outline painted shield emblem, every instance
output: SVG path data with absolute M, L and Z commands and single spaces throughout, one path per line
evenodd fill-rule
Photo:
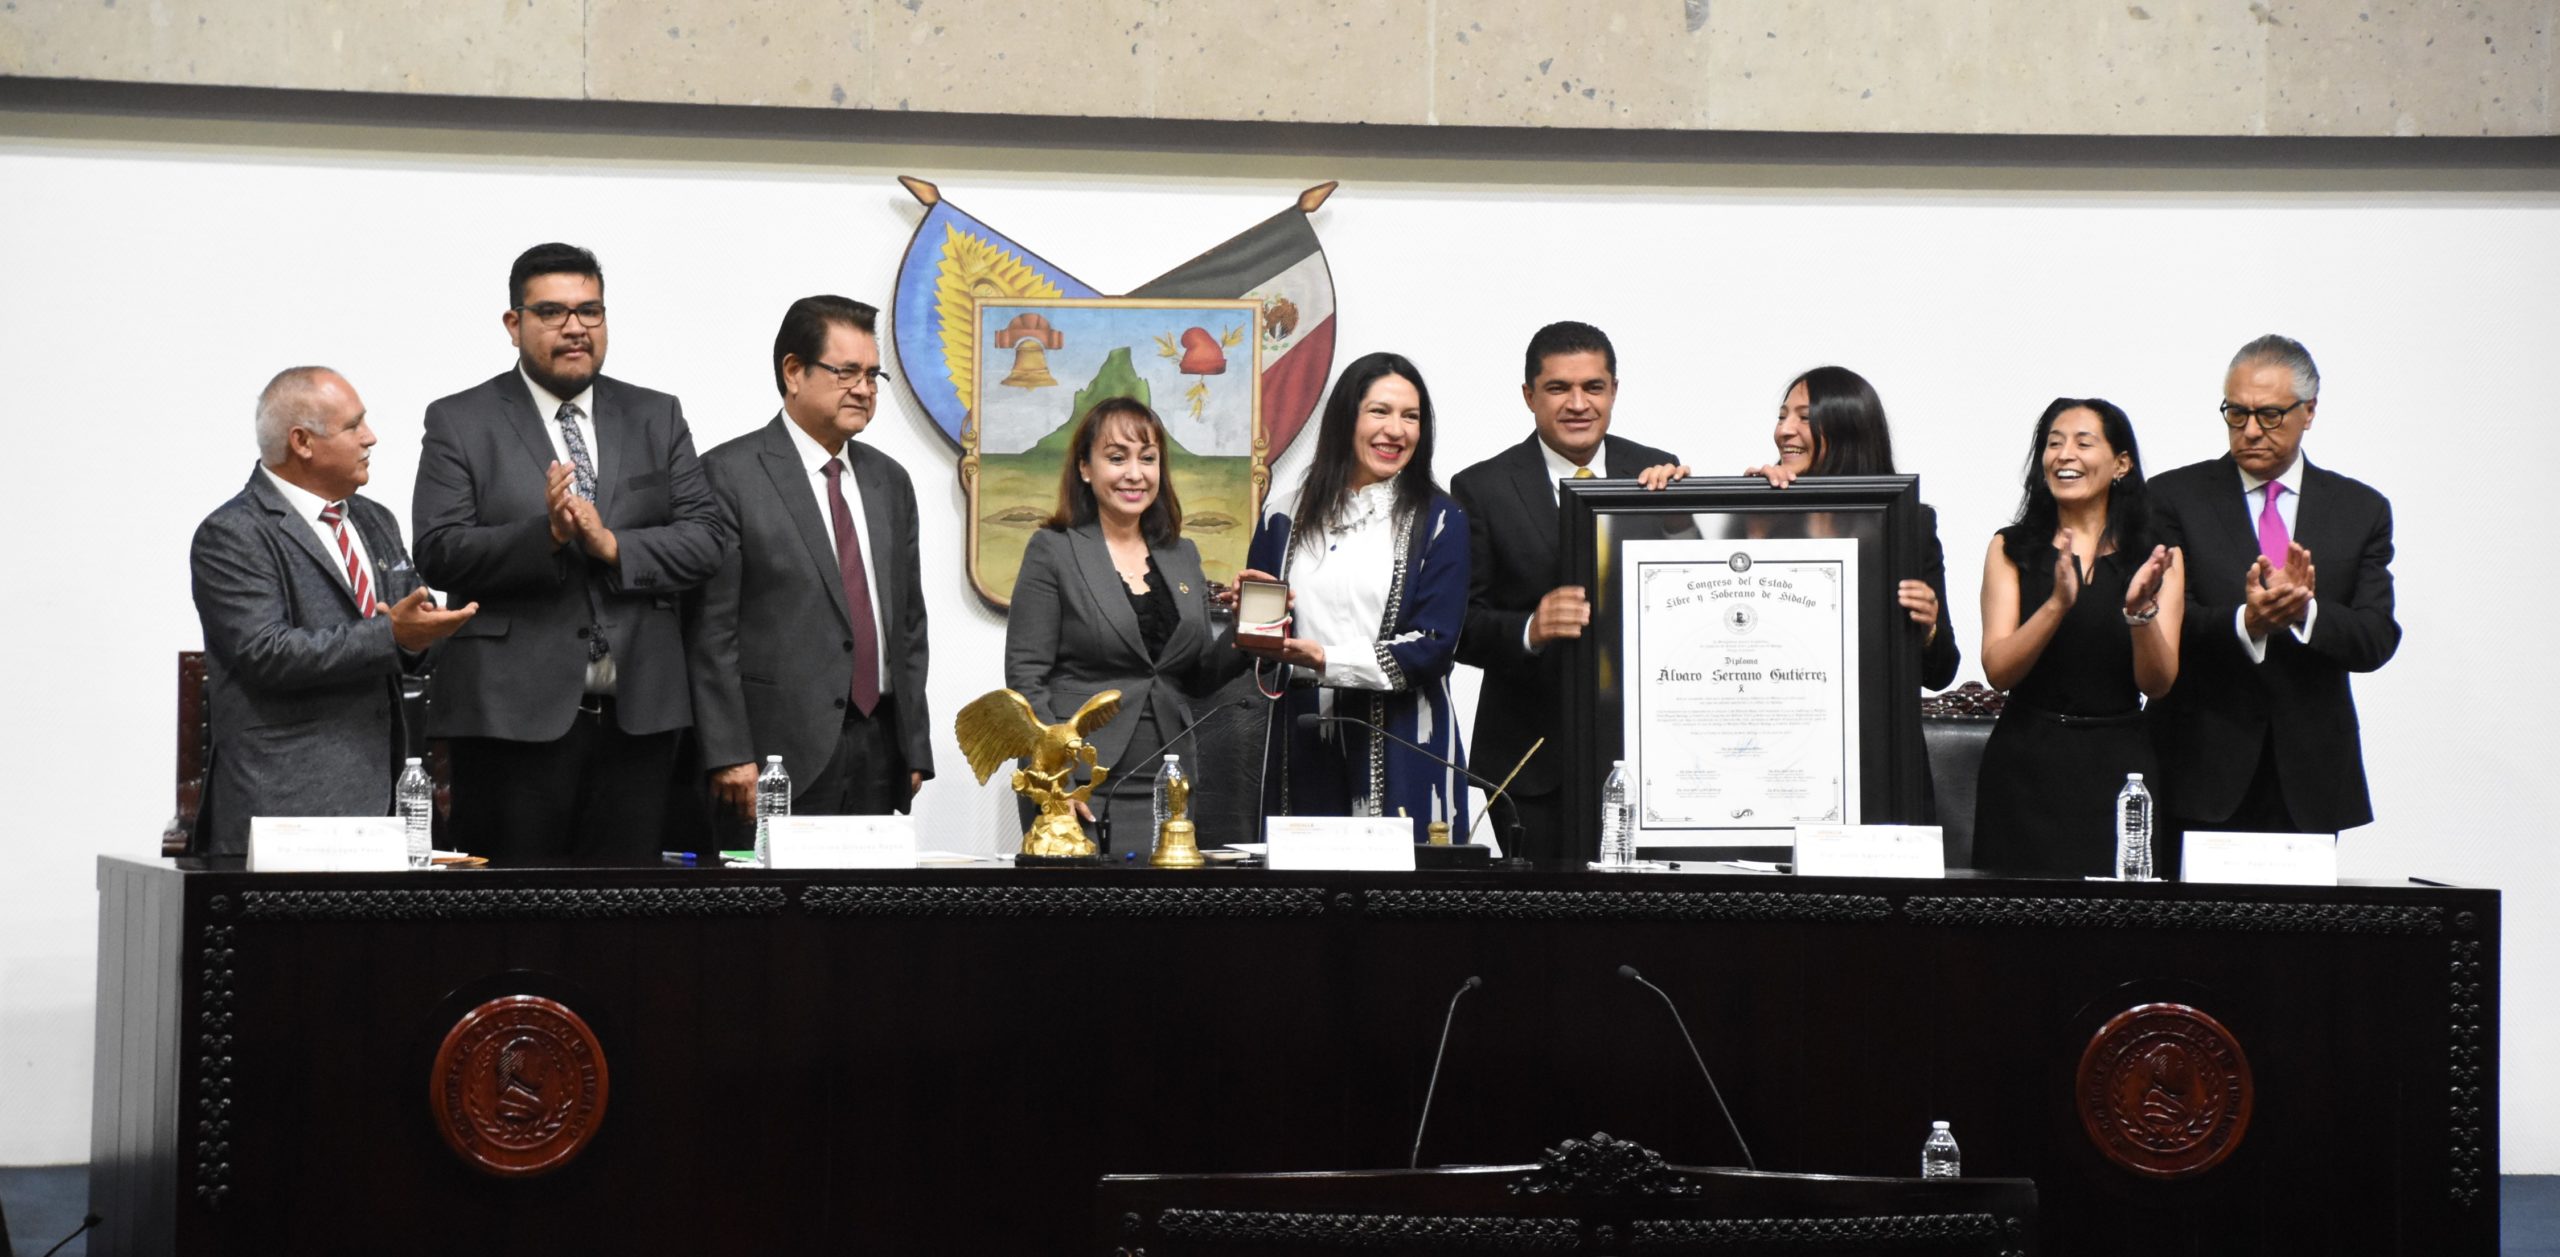
M 488 1000 L 465 1014 L 444 1037 L 431 1077 L 431 1107 L 440 1132 L 458 1155 L 478 1169 L 496 1176 L 521 1177 L 549 1173 L 575 1158 L 593 1138 L 606 1109 L 609 1077 L 603 1049 L 589 1026 L 565 1005 L 539 996 L 517 995 Z

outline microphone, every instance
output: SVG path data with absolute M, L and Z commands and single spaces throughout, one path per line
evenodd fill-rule
M 1647 980 L 1631 965 L 1621 964 L 1616 971 L 1620 976 L 1643 986 L 1657 995 L 1672 1013 L 1706 1082 L 1722 1113 L 1732 1135 L 1742 1152 L 1747 1168 L 1756 1171 L 1757 1165 L 1745 1141 L 1697 1047 L 1674 1001 L 1660 988 Z
M 1461 765 L 1363 718 L 1350 716 L 1303 713 L 1294 718 L 1295 727 L 1302 732 L 1313 732 L 1328 723 L 1344 723 L 1357 725 L 1424 756 L 1434 762 L 1459 774 L 1468 782 L 1488 791 L 1488 806 L 1497 799 L 1509 806 L 1512 813 L 1512 824 L 1505 834 L 1525 833 L 1525 823 L 1520 821 L 1515 802 L 1502 792 L 1504 787 L 1479 776 Z M 1517 848 L 1515 844 L 1505 849 L 1516 854 Z
M 1434 1065 L 1409 1159 L 1408 1169 L 1417 1168 L 1419 1152 L 1436 1092 L 1436 1088 L 1457 1005 L 1464 995 L 1482 986 L 1481 976 L 1469 976 L 1452 996 L 1435 1056 Z
M 1142 763 L 1152 765 L 1174 750 L 1181 742 L 1212 717 L 1228 710 L 1238 708 L 1260 700 L 1258 695 L 1247 695 L 1213 707 L 1196 716 Z M 1115 772 L 1112 780 L 1102 793 L 1097 822 L 1097 828 L 1100 844 L 1105 851 L 1111 851 L 1112 803 L 1121 790 L 1133 777 L 1132 772 Z

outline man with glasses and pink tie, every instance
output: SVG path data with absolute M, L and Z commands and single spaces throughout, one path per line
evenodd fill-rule
M 677 398 L 600 375 L 608 339 L 603 283 L 595 255 L 575 246 L 545 243 L 523 253 L 512 266 L 504 325 L 519 359 L 497 377 L 429 405 L 411 512 L 419 570 L 428 582 L 483 609 L 442 651 L 431 697 L 429 732 L 448 741 L 454 841 L 504 862 L 657 863 L 681 735 L 693 720 L 681 625 L 680 599 L 717 570 L 727 529 L 705 479 Z
M 2148 711 L 2166 785 L 2163 803 L 2170 831 L 2337 832 L 2372 820 L 2349 674 L 2377 670 L 2395 653 L 2401 633 L 2394 617 L 2392 516 L 2388 499 L 2360 481 L 2310 465 L 2300 446 L 2315 417 L 2321 377 L 2307 349 L 2290 338 L 2268 334 L 2242 347 L 2228 367 L 2219 414 L 2228 432 L 2228 455 L 2161 474 L 2148 486 L 2161 540 L 2184 550 L 2188 582 L 2180 674 L 2171 692 Z
M 191 547 L 192 590 L 205 637 L 212 756 L 198 823 L 200 852 L 216 855 L 243 855 L 254 816 L 379 816 L 388 814 L 404 745 L 398 678 L 422 666 L 427 649 L 473 618 L 475 607 L 441 610 L 419 582 L 390 511 L 355 492 L 367 482 L 373 435 L 363 403 L 347 380 L 325 367 L 294 367 L 276 375 L 259 397 L 255 425 L 261 460 L 243 489 L 200 524 Z

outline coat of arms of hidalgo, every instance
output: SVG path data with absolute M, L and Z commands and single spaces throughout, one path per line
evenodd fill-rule
M 1153 408 L 1164 420 L 1173 447 L 1164 452 L 1184 508 L 1184 533 L 1198 544 L 1209 578 L 1223 584 L 1241 567 L 1268 486 L 1270 465 L 1311 418 L 1329 380 L 1335 345 L 1334 283 L 1310 218 L 1338 185 L 1311 187 L 1277 214 L 1120 296 L 1109 296 L 958 208 L 932 183 L 910 177 L 900 181 L 926 209 L 900 266 L 894 299 L 891 349 L 918 405 L 961 450 L 957 473 L 968 496 L 967 554 L 973 585 L 991 605 L 1007 607 L 1029 535 L 1051 514 L 1073 424 L 1096 401 L 1127 395 Z

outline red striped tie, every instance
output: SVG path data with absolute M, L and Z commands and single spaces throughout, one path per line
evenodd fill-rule
M 370 618 L 376 611 L 376 605 L 364 564 L 359 560 L 345 522 L 344 504 L 340 501 L 326 504 L 320 514 L 320 521 L 332 528 L 348 581 L 361 617 Z

